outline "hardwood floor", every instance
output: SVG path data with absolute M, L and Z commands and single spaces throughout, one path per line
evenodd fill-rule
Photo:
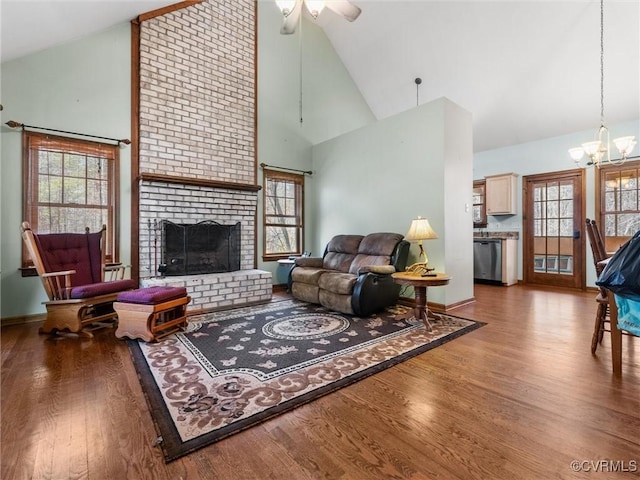
M 112 330 L 100 331 L 93 340 L 72 338 L 53 339 L 37 334 L 38 324 L 2 327 L 1 416 L 1 479 L 269 479 L 503 479 L 640 478 L 640 339 L 623 337 L 623 375 L 618 379 L 612 376 L 608 333 L 594 358 L 589 349 L 596 309 L 595 294 L 519 286 L 503 287 L 476 285 L 476 302 L 449 312 L 456 315 L 488 322 L 486 326 L 442 346 L 297 409 L 168 464 L 154 445 L 156 433 L 125 342 L 116 339 Z M 581 471 L 572 471 L 572 461 L 578 461 Z

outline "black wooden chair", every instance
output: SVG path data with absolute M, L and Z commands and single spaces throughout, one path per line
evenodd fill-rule
M 594 331 L 592 336 L 591 349 L 592 354 L 596 353 L 598 345 L 602 342 L 604 332 L 610 332 L 610 329 L 606 327 L 609 322 L 609 305 L 608 292 L 605 288 L 600 288 L 596 298 L 598 306 L 594 326 Z M 608 258 L 602 237 L 595 220 L 591 220 L 586 218 L 586 226 L 587 236 L 590 244 L 597 275 L 599 276 L 604 268 L 600 262 Z

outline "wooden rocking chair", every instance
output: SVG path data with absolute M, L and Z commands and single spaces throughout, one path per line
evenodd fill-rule
M 40 329 L 40 333 L 54 333 L 65 330 L 92 337 L 91 329 L 114 325 L 117 315 L 113 308 L 113 304 L 119 292 L 136 288 L 136 283 L 129 279 L 123 279 L 124 267 L 119 266 L 106 268 L 104 262 L 105 258 L 102 246 L 105 240 L 106 227 L 95 233 L 84 233 L 38 234 L 32 231 L 28 222 L 22 222 L 22 236 L 49 300 L 45 302 L 47 314 L 44 324 Z M 105 281 L 105 271 L 110 271 L 115 280 Z

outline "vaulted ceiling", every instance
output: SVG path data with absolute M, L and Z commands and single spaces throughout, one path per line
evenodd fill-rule
M 443 96 L 447 97 L 473 113 L 474 151 L 481 151 L 588 129 L 596 130 L 600 120 L 600 3 L 596 0 L 425 1 L 379 0 L 353 0 L 362 10 L 360 17 L 351 24 L 325 8 L 318 20 L 375 116 L 381 119 Z M 0 14 L 2 18 L 2 62 L 51 46 L 67 42 L 131 19 L 142 13 L 174 3 L 160 0 L 104 1 L 76 1 L 60 0 L 42 1 L 2 0 Z M 605 76 L 605 118 L 609 125 L 640 118 L 640 3 L 636 0 L 605 0 Z M 423 80 L 418 88 L 415 82 L 417 76 Z

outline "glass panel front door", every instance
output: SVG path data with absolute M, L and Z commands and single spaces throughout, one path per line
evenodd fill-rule
M 525 280 L 530 283 L 575 287 L 580 287 L 582 272 L 582 250 L 580 241 L 582 224 L 581 205 L 582 193 L 580 180 L 574 175 L 553 174 L 543 176 L 525 177 L 526 205 L 528 222 L 525 222 L 524 245 L 528 247 L 524 249 Z

